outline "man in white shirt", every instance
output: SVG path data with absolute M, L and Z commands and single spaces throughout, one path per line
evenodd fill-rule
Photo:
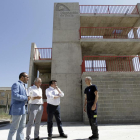
M 29 86 L 28 93 L 28 94 L 31 98 L 29 102 L 30 106 L 29 107 L 29 120 L 27 125 L 26 136 L 26 140 L 30 140 L 31 128 L 34 122 L 35 119 L 35 125 L 34 136 L 34 140 L 40 140 L 39 137 L 39 132 L 41 119 L 43 112 L 43 108 L 42 104 L 43 106 L 42 93 L 42 89 L 40 87 L 42 83 L 41 78 L 36 78 L 34 82 L 34 85 L 30 87 Z
M 65 135 L 62 128 L 62 124 L 60 116 L 60 105 L 59 107 L 60 101 L 60 97 L 64 97 L 64 93 L 57 87 L 57 81 L 55 80 L 51 80 L 49 83 L 50 87 L 47 89 L 46 90 L 47 103 L 47 107 L 48 121 L 47 120 L 48 126 L 47 124 L 48 132 L 48 138 L 51 139 L 52 137 L 52 131 L 53 123 L 52 118 L 53 120 L 53 116 L 54 114 L 57 123 L 58 129 L 60 136 L 60 137 L 67 138 L 67 137 L 66 133 Z

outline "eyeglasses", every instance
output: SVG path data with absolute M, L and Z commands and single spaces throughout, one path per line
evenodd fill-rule
M 29 78 L 29 77 L 24 75 L 23 77 Z

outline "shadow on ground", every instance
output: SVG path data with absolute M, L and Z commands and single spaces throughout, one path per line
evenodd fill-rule
M 63 138 L 61 137 L 57 134 L 53 134 L 52 139 L 48 139 L 48 137 L 40 137 L 41 140 L 48 140 L 57 139 L 55 140 L 59 139 L 60 140 L 61 139 L 66 140 L 64 139 L 68 139 L 70 138 Z M 70 139 L 72 140 L 89 140 L 86 138 L 82 139 Z M 33 140 L 35 139 L 30 139 Z
M 60 140 L 60 138 L 61 137 L 52 137 L 52 139 L 48 139 L 48 137 L 41 137 L 40 140 L 48 140 L 57 139 L 55 140 L 59 139 Z M 86 138 L 84 139 L 71 139 L 74 140 L 90 140 Z M 61 138 L 62 139 L 66 140 L 65 139 L 67 138 Z M 33 140 L 35 139 L 30 139 Z

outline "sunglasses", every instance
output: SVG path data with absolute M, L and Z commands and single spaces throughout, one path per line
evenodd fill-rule
M 25 77 L 29 78 L 29 77 L 24 75 L 23 77 Z

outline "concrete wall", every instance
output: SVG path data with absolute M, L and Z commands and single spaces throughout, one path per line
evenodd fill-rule
M 55 79 L 58 81 L 58 85 L 65 94 L 64 98 L 61 98 L 61 116 L 63 121 L 82 121 L 82 107 L 81 86 L 81 68 L 80 66 L 82 62 L 81 45 L 80 47 L 79 36 L 80 20 L 79 7 L 79 3 L 56 3 L 54 4 L 53 35 L 52 58 L 52 60 L 51 79 Z
M 0 87 L 0 114 L 7 113 L 8 113 L 9 110 L 8 105 L 12 104 L 11 103 L 11 87 Z
M 98 110 L 98 123 L 102 124 L 104 123 L 108 124 L 115 123 L 139 123 L 140 121 L 140 113 L 139 109 L 140 105 L 140 92 L 139 94 L 140 88 L 140 72 L 89 72 L 91 73 L 85 72 L 82 76 L 82 96 L 83 94 L 84 95 L 84 90 L 86 86 L 84 80 L 86 76 L 91 76 L 92 78 L 92 83 L 96 85 L 97 85 L 99 93 Z M 85 123 L 88 123 L 87 115 L 83 112 L 83 119 Z M 84 100 L 84 96 L 83 97 L 83 101 Z
M 48 84 L 51 79 L 51 73 L 40 73 L 39 76 L 42 80 L 42 84 Z

